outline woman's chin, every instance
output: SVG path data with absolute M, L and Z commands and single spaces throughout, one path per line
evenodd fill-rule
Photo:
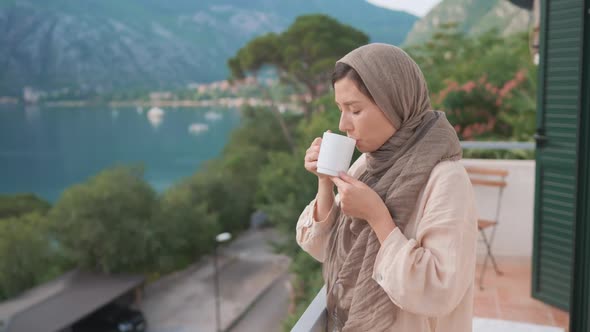
M 362 145 L 358 145 L 357 143 L 356 148 L 359 152 L 364 153 L 370 152 L 371 151 L 367 151 Z
M 378 150 L 378 148 L 374 148 L 368 147 L 363 144 L 358 144 L 357 142 L 356 148 L 359 152 L 364 153 L 371 153 L 377 150 Z
M 378 150 L 380 146 L 375 146 L 375 144 L 371 144 L 371 142 L 368 142 L 364 140 L 357 140 L 356 144 L 356 148 L 359 152 L 364 153 L 370 153 L 374 152 Z

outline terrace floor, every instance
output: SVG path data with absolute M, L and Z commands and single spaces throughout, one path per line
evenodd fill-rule
M 545 304 L 531 297 L 531 258 L 497 257 L 497 263 L 503 275 L 497 276 L 490 264 L 484 277 L 484 289 L 480 290 L 478 285 L 483 259 L 478 259 L 478 263 L 476 275 L 476 288 L 474 298 L 474 316 L 478 317 L 489 318 L 561 327 L 567 332 L 569 323 L 569 313 Z

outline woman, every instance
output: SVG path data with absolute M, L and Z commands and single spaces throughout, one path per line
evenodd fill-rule
M 471 331 L 472 320 L 473 290 L 477 236 L 477 223 L 473 191 L 465 169 L 460 162 L 462 151 L 455 131 L 442 113 L 431 110 L 426 82 L 417 64 L 401 49 L 387 44 L 370 44 L 352 51 L 336 63 L 333 79 L 336 103 L 341 111 L 339 129 L 357 141 L 357 149 L 363 153 L 346 174 L 342 172 L 339 177 L 330 177 L 317 173 L 317 161 L 321 138 L 314 139 L 305 156 L 305 168 L 318 177 L 318 192 L 316 197 L 304 210 L 297 224 L 297 241 L 302 248 L 322 263 L 327 292 L 328 331 L 351 331 L 454 332 Z M 339 192 L 334 197 L 334 184 Z

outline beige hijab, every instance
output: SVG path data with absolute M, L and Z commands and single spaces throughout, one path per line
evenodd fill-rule
M 358 178 L 378 193 L 388 208 L 397 226 L 403 231 L 416 205 L 419 193 L 426 183 L 434 166 L 442 160 L 460 160 L 462 151 L 455 131 L 442 112 L 432 112 L 426 82 L 417 64 L 401 49 L 391 45 L 381 44 L 369 44 L 354 50 L 338 61 L 348 64 L 358 73 L 377 104 L 398 131 L 376 151 L 367 154 L 367 170 Z M 393 324 L 400 309 L 391 301 L 383 290 L 372 278 L 374 263 L 380 244 L 375 234 L 366 221 L 350 217 L 340 213 L 330 238 L 323 270 L 328 292 L 327 297 L 329 331 L 387 331 Z

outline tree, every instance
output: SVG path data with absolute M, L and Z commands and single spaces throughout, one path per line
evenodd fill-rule
M 196 191 L 190 182 L 182 182 L 167 190 L 160 199 L 160 205 L 155 217 L 154 232 L 158 240 L 155 252 L 159 272 L 166 272 L 185 267 L 202 255 L 210 251 L 214 246 L 215 236 L 220 230 L 217 214 L 209 212 L 206 197 Z
M 476 37 L 471 37 L 457 31 L 457 26 L 454 22 L 441 25 L 430 41 L 421 45 L 410 47 L 407 50 L 423 71 L 431 93 L 436 93 L 444 89 L 447 85 L 447 81 L 453 81 L 461 83 L 471 80 L 476 80 L 483 76 L 487 76 L 487 81 L 496 86 L 501 86 L 513 78 L 516 72 L 523 69 L 534 69 L 528 47 L 528 35 L 524 32 L 504 38 L 494 29 Z
M 51 226 L 55 238 L 68 258 L 78 266 L 102 272 L 134 272 L 144 270 L 152 258 L 155 240 L 152 227 L 153 213 L 158 204 L 155 192 L 143 178 L 143 169 L 136 167 L 116 167 L 102 172 L 85 182 L 68 188 L 50 212 Z
M 503 39 L 497 31 L 492 30 L 477 37 L 469 37 L 457 31 L 455 23 L 448 23 L 441 26 L 430 41 L 422 45 L 412 47 L 407 50 L 420 66 L 428 83 L 431 94 L 431 100 L 433 108 L 445 111 L 451 122 L 455 127 L 461 139 L 493 139 L 531 140 L 535 129 L 536 89 L 536 66 L 532 63 L 528 46 L 528 35 L 520 32 Z
M 283 46 L 280 53 L 282 66 L 278 68 L 285 68 L 284 75 L 285 79 L 293 81 L 303 85 L 313 101 L 322 91 L 322 87 L 329 86 L 332 70 L 336 61 L 354 49 L 369 42 L 369 38 L 365 33 L 350 26 L 341 23 L 334 19 L 324 15 L 310 15 L 297 18 L 294 24 L 286 31 L 282 35 L 281 45 Z M 312 109 L 308 108 L 308 118 Z
M 289 146 L 283 135 L 277 134 L 280 130 L 276 121 L 271 117 L 269 109 L 261 108 L 245 107 L 242 112 L 243 116 L 241 126 L 234 131 L 222 153 L 222 157 L 208 162 L 203 169 L 188 180 L 196 195 L 200 197 L 201 201 L 207 202 L 207 210 L 218 215 L 221 230 L 235 232 L 247 227 L 250 216 L 254 211 L 254 199 L 259 180 L 259 173 L 268 160 L 270 152 L 275 151 L 289 152 Z M 289 115 L 283 118 L 287 127 L 293 128 L 298 117 Z
M 12 297 L 27 289 L 56 276 L 63 272 L 55 250 L 51 247 L 47 229 L 47 218 L 38 212 L 34 212 L 15 217 L 0 219 L 0 300 Z
M 514 78 L 499 87 L 488 82 L 486 76 L 465 83 L 460 85 L 452 81 L 448 81 L 448 86 L 437 95 L 434 101 L 444 111 L 456 130 L 461 140 L 485 139 L 489 140 L 498 139 L 506 139 L 527 140 L 532 139 L 535 124 L 534 99 L 530 97 L 530 79 L 525 71 L 521 70 L 515 74 Z
M 248 70 L 254 77 L 258 77 L 258 73 L 265 64 L 277 63 L 281 60 L 279 59 L 280 49 L 278 35 L 270 33 L 254 39 L 248 44 L 244 48 L 240 49 L 235 57 L 228 60 L 228 64 L 232 74 L 231 81 L 234 81 L 236 78 L 243 79 L 245 75 L 244 70 Z M 274 101 L 268 88 L 261 84 L 257 84 L 257 90 L 261 91 L 265 99 L 271 101 L 270 108 L 275 118 L 279 124 L 282 132 L 291 150 L 295 149 L 292 135 Z M 257 78 L 255 82 L 259 82 Z
M 35 195 L 27 193 L 28 194 L 4 195 L 0 195 L 0 218 L 17 217 L 32 212 L 38 212 L 45 215 L 52 205 Z
M 227 61 L 231 71 L 231 80 L 242 79 L 249 75 L 258 76 L 261 70 L 268 67 L 274 70 L 282 82 L 292 85 L 298 92 L 302 92 L 310 96 L 304 106 L 305 118 L 309 121 L 312 111 L 311 102 L 329 86 L 331 72 L 336 61 L 350 51 L 364 44 L 368 43 L 369 39 L 366 34 L 350 26 L 341 23 L 327 15 L 307 15 L 298 17 L 292 25 L 281 34 L 271 33 L 255 38 L 237 52 L 235 56 Z M 281 125 L 282 131 L 293 150 L 294 142 L 291 134 L 276 107 L 272 107 L 275 116 Z M 265 95 L 268 99 L 270 94 L 266 91 Z
M 252 201 L 252 187 L 257 184 L 250 179 L 256 180 L 256 172 L 252 172 L 246 164 L 242 171 L 234 172 L 228 171 L 225 160 L 217 160 L 209 163 L 206 169 L 196 174 L 187 181 L 194 195 L 206 204 L 208 213 L 215 214 L 218 218 L 218 232 L 226 231 L 235 233 L 247 228 L 249 216 L 253 210 Z M 247 147 L 244 152 L 249 154 L 253 157 L 260 154 Z M 241 160 L 243 156 L 235 156 Z

